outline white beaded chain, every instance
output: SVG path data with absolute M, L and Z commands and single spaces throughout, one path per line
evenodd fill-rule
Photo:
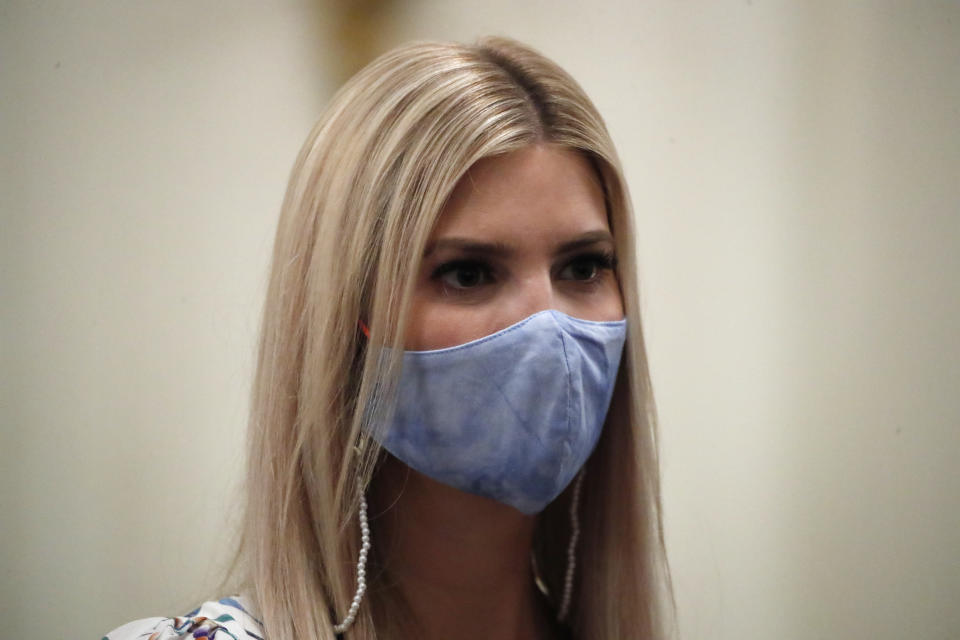
M 360 495 L 359 518 L 361 533 L 361 545 L 357 568 L 357 589 L 346 616 L 342 622 L 334 626 L 334 632 L 339 635 L 348 630 L 355 621 L 366 589 L 366 563 L 370 545 L 370 535 L 367 514 L 367 505 L 365 497 Z M 576 562 L 576 547 L 580 534 L 578 511 L 583 478 L 585 472 L 581 471 L 576 482 L 571 503 L 570 514 L 571 536 L 567 553 L 567 563 L 562 600 L 557 618 L 561 622 L 565 620 L 568 614 L 572 596 Z
M 347 614 L 342 622 L 334 626 L 334 632 L 339 635 L 344 633 L 355 622 L 358 611 L 366 589 L 365 570 L 367 557 L 370 547 L 370 535 L 367 517 L 367 504 L 365 498 L 361 493 L 359 509 L 359 518 L 361 533 L 361 545 L 357 569 L 357 589 Z
M 586 470 L 580 472 L 575 485 L 571 502 L 570 515 L 571 535 L 567 553 L 567 567 L 564 582 L 563 596 L 557 617 L 558 621 L 562 622 L 567 618 L 572 597 L 576 560 L 576 547 L 580 533 L 578 510 L 583 478 Z

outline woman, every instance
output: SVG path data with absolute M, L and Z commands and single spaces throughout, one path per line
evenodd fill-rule
M 653 405 L 640 323 L 632 215 L 616 155 L 602 120 L 579 86 L 555 64 L 519 43 L 487 38 L 476 45 L 414 44 L 387 53 L 359 73 L 338 94 L 309 137 L 295 165 L 279 221 L 253 395 L 243 544 L 244 597 L 206 604 L 185 618 L 139 620 L 107 636 L 111 638 L 251 635 L 276 640 L 316 638 L 661 638 L 671 596 L 662 539 Z

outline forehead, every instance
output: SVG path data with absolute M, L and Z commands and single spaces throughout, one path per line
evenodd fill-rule
M 492 240 L 546 239 L 609 229 L 602 187 L 593 165 L 579 152 L 554 145 L 534 145 L 511 153 L 484 159 L 475 164 L 459 182 L 438 221 L 431 238 L 466 235 Z

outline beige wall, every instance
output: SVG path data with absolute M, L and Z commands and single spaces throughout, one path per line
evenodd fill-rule
M 97 638 L 126 619 L 157 613 L 183 613 L 214 584 L 231 530 L 256 329 L 272 236 L 289 166 L 329 92 L 321 19 L 307 3 L 85 2 L 4 4 L 0 36 L 2 75 L 2 295 L 3 385 L 0 484 L 3 572 L 0 576 L 1 638 Z
M 647 331 L 661 418 L 668 545 L 674 570 L 682 636 L 687 639 L 946 639 L 960 635 L 960 345 L 960 5 L 953 3 L 606 2 L 602 3 L 424 2 L 407 2 L 388 17 L 390 44 L 413 38 L 469 39 L 487 32 L 524 38 L 565 65 L 596 99 L 620 147 L 639 218 Z M 293 156 L 331 89 L 331 20 L 324 8 L 295 3 L 205 2 L 0 4 L 2 367 L 0 474 L 0 605 L 5 637 L 91 637 L 136 616 L 181 613 L 215 584 L 230 538 L 257 316 L 276 214 Z

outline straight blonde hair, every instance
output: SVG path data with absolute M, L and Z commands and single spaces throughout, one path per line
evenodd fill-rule
M 580 151 L 592 162 L 603 185 L 618 256 L 618 273 L 628 324 L 627 346 L 603 435 L 589 462 L 581 500 L 582 538 L 578 549 L 577 584 L 568 621 L 576 637 L 594 639 L 665 638 L 664 624 L 672 599 L 663 541 L 654 408 L 640 318 L 632 211 L 615 150 L 600 115 L 577 83 L 554 63 L 518 42 L 490 37 L 472 46 L 423 42 L 404 46 L 379 57 L 339 90 L 306 141 L 293 168 L 276 235 L 252 397 L 244 522 L 240 552 L 246 588 L 263 618 L 268 640 L 330 640 L 352 601 L 359 546 L 358 497 L 371 480 L 380 449 L 361 434 L 382 428 L 396 379 L 411 294 L 426 241 L 455 185 L 478 160 L 536 144 L 553 144 Z M 569 489 L 539 516 L 534 553 L 540 575 L 552 596 L 562 593 L 568 539 Z M 404 638 L 403 616 L 386 615 L 398 607 L 371 579 L 368 595 L 346 636 L 364 640 Z M 360 318 L 373 329 L 368 342 L 357 333 Z M 367 349 L 366 344 L 390 346 L 390 350 Z

